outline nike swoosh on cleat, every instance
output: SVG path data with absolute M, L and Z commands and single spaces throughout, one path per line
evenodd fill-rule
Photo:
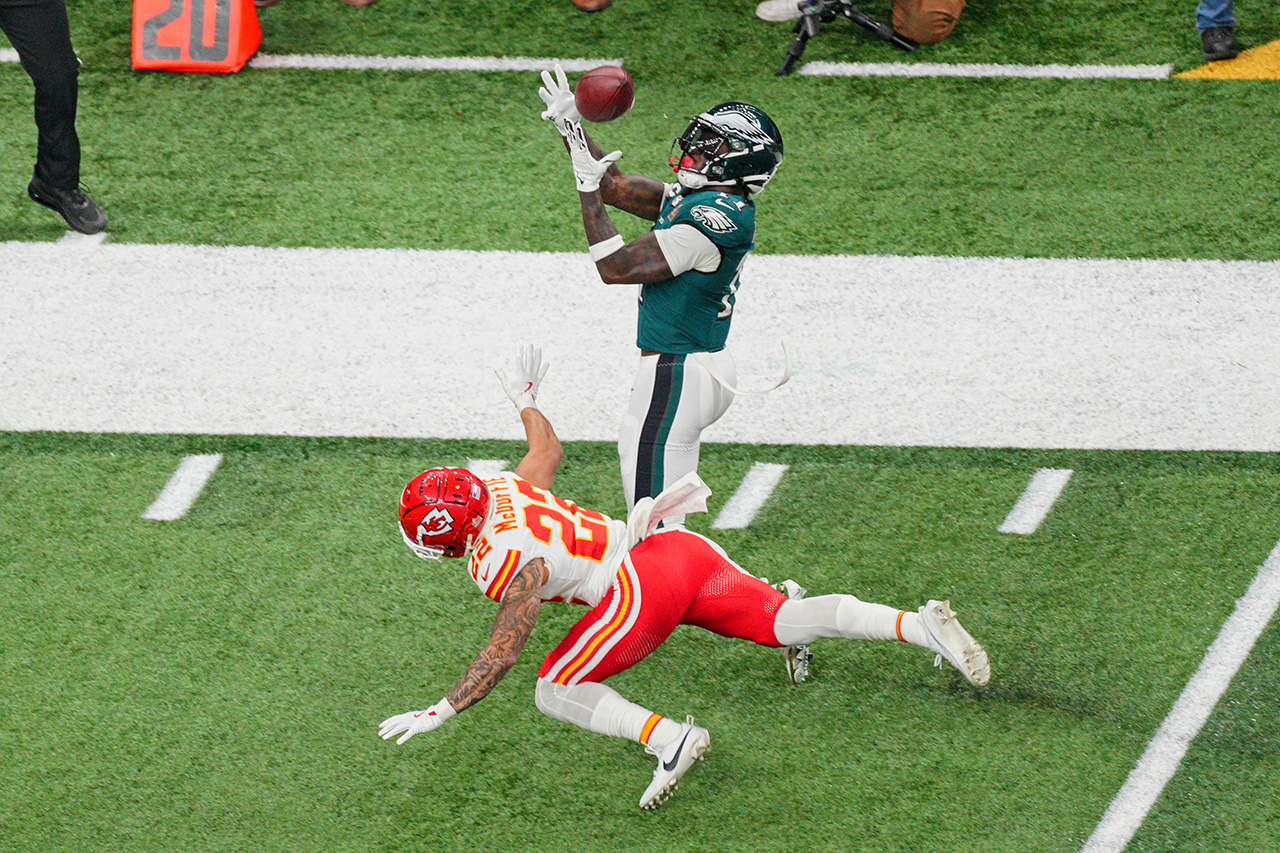
M 674 769 L 678 762 L 679 758 L 682 753 L 684 745 L 691 731 L 685 734 L 671 762 L 663 762 L 663 769 L 666 771 L 670 771 Z

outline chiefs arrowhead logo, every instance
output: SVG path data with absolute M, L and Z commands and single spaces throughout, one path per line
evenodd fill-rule
M 454 518 L 445 510 L 439 507 L 435 507 L 423 517 L 417 529 L 418 544 L 423 544 L 422 538 L 439 536 L 454 531 Z

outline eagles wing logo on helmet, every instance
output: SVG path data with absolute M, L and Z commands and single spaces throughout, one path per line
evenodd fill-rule
M 723 211 L 707 206 L 698 206 L 689 211 L 693 217 L 715 233 L 727 233 L 736 230 L 737 226 Z
M 725 127 L 733 130 L 739 136 L 759 145 L 775 144 L 775 140 L 764 130 L 760 118 L 752 110 L 731 104 L 707 114 L 714 116 L 714 120 Z
M 452 531 L 454 526 L 453 517 L 444 509 L 436 507 L 426 514 L 420 522 L 417 531 L 420 545 L 424 536 L 438 536 Z

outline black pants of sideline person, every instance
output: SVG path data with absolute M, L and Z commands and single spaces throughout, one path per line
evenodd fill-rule
M 80 142 L 75 128 L 77 107 L 79 62 L 72 47 L 65 0 L 0 0 L 0 28 L 8 38 L 35 87 L 34 112 L 38 135 L 38 147 L 34 176 L 52 186 L 61 189 L 72 189 L 78 186 L 80 175 Z

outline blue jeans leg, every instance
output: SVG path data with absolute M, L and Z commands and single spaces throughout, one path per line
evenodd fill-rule
M 1233 9 L 1233 0 L 1200 0 L 1195 13 L 1197 29 L 1201 31 L 1215 27 L 1236 27 L 1236 21 Z

